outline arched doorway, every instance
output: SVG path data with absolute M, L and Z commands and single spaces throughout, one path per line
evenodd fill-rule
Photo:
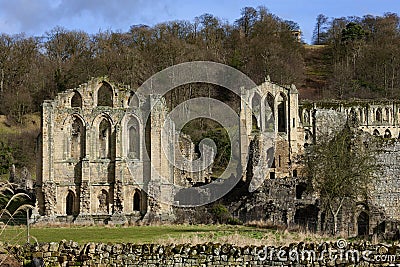
M 303 208 L 297 209 L 294 218 L 294 222 L 306 230 L 308 230 L 314 233 L 317 229 L 318 217 L 319 209 L 314 205 L 307 205 L 307 206 Z
M 392 136 L 392 135 L 389 129 L 386 129 L 384 134 L 384 138 L 391 138 Z
M 137 190 L 135 190 L 133 197 L 133 210 L 136 211 L 140 211 L 141 209 L 141 195 L 139 191 Z
M 304 192 L 306 191 L 307 187 L 306 183 L 302 182 L 296 185 L 296 199 L 302 199 L 303 197 Z M 297 171 L 296 172 L 297 174 Z
M 358 236 L 364 236 L 369 234 L 369 216 L 366 212 L 362 211 L 359 215 L 357 219 L 357 222 Z
M 69 189 L 66 199 L 66 214 L 69 215 L 76 215 L 74 214 L 75 212 L 74 206 L 75 204 L 75 194 L 70 190 Z

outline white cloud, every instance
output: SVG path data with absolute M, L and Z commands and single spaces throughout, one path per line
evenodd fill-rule
M 58 25 L 62 26 L 68 29 L 79 29 L 90 32 L 95 32 L 99 29 L 128 29 L 130 25 L 141 23 L 153 24 L 154 20 L 161 16 L 165 19 L 168 12 L 168 5 L 172 0 L 163 1 L 159 0 L 60 0 L 56 1 L 48 0 L 0 0 L 0 32 L 12 34 L 22 32 L 26 32 L 27 34 L 38 35 L 50 30 Z

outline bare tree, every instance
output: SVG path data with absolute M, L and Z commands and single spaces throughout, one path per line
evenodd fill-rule
M 305 161 L 305 168 L 313 188 L 319 195 L 322 205 L 332 217 L 333 223 L 332 233 L 337 235 L 338 225 L 338 216 L 342 209 L 344 203 L 348 201 L 366 200 L 368 197 L 368 191 L 374 180 L 373 172 L 377 169 L 375 157 L 376 153 L 372 140 L 373 137 L 369 136 L 370 140 L 365 142 L 368 137 L 350 126 L 350 121 L 354 118 L 350 118 L 350 120 L 341 131 L 332 136 L 324 136 L 319 138 L 317 143 L 308 147 L 304 157 Z
M 315 44 L 319 45 L 324 43 L 326 39 L 327 35 L 326 29 L 327 30 L 328 17 L 322 14 L 319 14 L 316 19 L 316 23 L 313 35 L 314 44 Z

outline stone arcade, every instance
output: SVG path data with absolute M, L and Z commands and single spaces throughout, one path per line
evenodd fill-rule
M 147 97 L 135 94 L 129 87 L 112 83 L 106 78 L 95 78 L 77 88 L 58 94 L 55 100 L 43 102 L 42 129 L 39 148 L 40 152 L 36 191 L 40 220 L 69 221 L 107 222 L 122 223 L 129 221 L 148 220 L 155 216 L 161 220 L 174 220 L 172 207 L 156 200 L 145 193 L 149 190 L 164 199 L 171 195 L 169 184 L 160 183 L 152 172 L 151 163 L 159 171 L 168 175 L 169 182 L 187 187 L 210 182 L 211 167 L 199 172 L 190 172 L 177 169 L 160 150 L 161 130 L 169 112 L 162 96 L 154 95 Z M 250 90 L 243 90 L 240 118 L 245 126 L 241 131 L 241 152 L 250 150 L 242 144 L 257 141 L 257 152 L 249 155 L 253 162 L 252 167 L 253 179 L 284 181 L 296 181 L 301 174 L 301 167 L 296 162 L 296 157 L 303 152 L 304 147 L 318 139 L 318 135 L 338 127 L 349 116 L 357 117 L 361 130 L 390 139 L 400 135 L 400 103 L 388 101 L 373 103 L 358 101 L 349 104 L 342 102 L 299 103 L 296 86 L 280 86 L 267 80 L 262 84 Z M 367 212 L 371 207 L 362 206 L 349 220 L 355 223 L 359 220 L 367 223 L 365 232 L 372 233 L 372 224 L 376 225 L 383 220 L 400 220 L 400 180 L 400 169 L 394 167 L 400 154 L 400 145 L 396 143 L 387 148 L 381 159 L 384 164 L 384 177 L 380 178 L 370 205 L 377 207 L 377 218 L 373 219 L 372 214 Z M 191 138 L 176 132 L 172 122 L 168 122 L 168 138 L 179 142 L 180 152 L 188 158 L 197 158 Z M 263 135 L 271 131 L 275 137 L 275 151 L 274 158 L 269 157 Z M 157 103 L 150 116 L 151 122 L 146 125 L 143 121 L 143 112 L 152 103 Z M 314 198 L 302 209 L 316 211 L 316 218 L 322 218 Z M 271 109 L 275 124 L 272 130 L 267 128 L 271 119 L 266 111 L 267 106 Z M 285 216 L 285 223 L 294 223 L 296 219 L 293 211 L 291 216 Z M 294 208 L 297 200 L 302 198 L 300 192 L 291 199 Z M 248 158 L 243 156 L 241 162 L 244 174 Z M 288 182 L 299 190 L 302 184 Z M 176 153 L 172 150 L 167 152 L 174 158 Z M 211 149 L 206 156 L 213 158 Z M 272 163 L 271 168 L 266 168 L 268 162 Z M 249 103 L 250 110 L 244 103 Z

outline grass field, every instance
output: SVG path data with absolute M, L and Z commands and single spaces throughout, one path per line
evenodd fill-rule
M 139 244 L 148 243 L 166 244 L 169 243 L 189 243 L 194 244 L 212 242 L 229 243 L 242 246 L 247 245 L 287 245 L 293 242 L 308 241 L 324 241 L 328 238 L 310 234 L 306 234 L 298 232 L 290 232 L 282 230 L 278 230 L 264 229 L 246 226 L 214 225 L 163 225 L 161 226 L 141 226 L 119 227 L 96 226 L 76 227 L 35 227 L 30 229 L 30 235 L 37 239 L 38 242 L 58 242 L 64 239 L 76 241 L 81 244 L 88 242 L 108 242 L 135 243 Z M 0 241 L 15 244 L 22 244 L 26 242 L 27 233 L 26 228 L 18 227 L 8 227 L 5 231 L 0 234 Z

